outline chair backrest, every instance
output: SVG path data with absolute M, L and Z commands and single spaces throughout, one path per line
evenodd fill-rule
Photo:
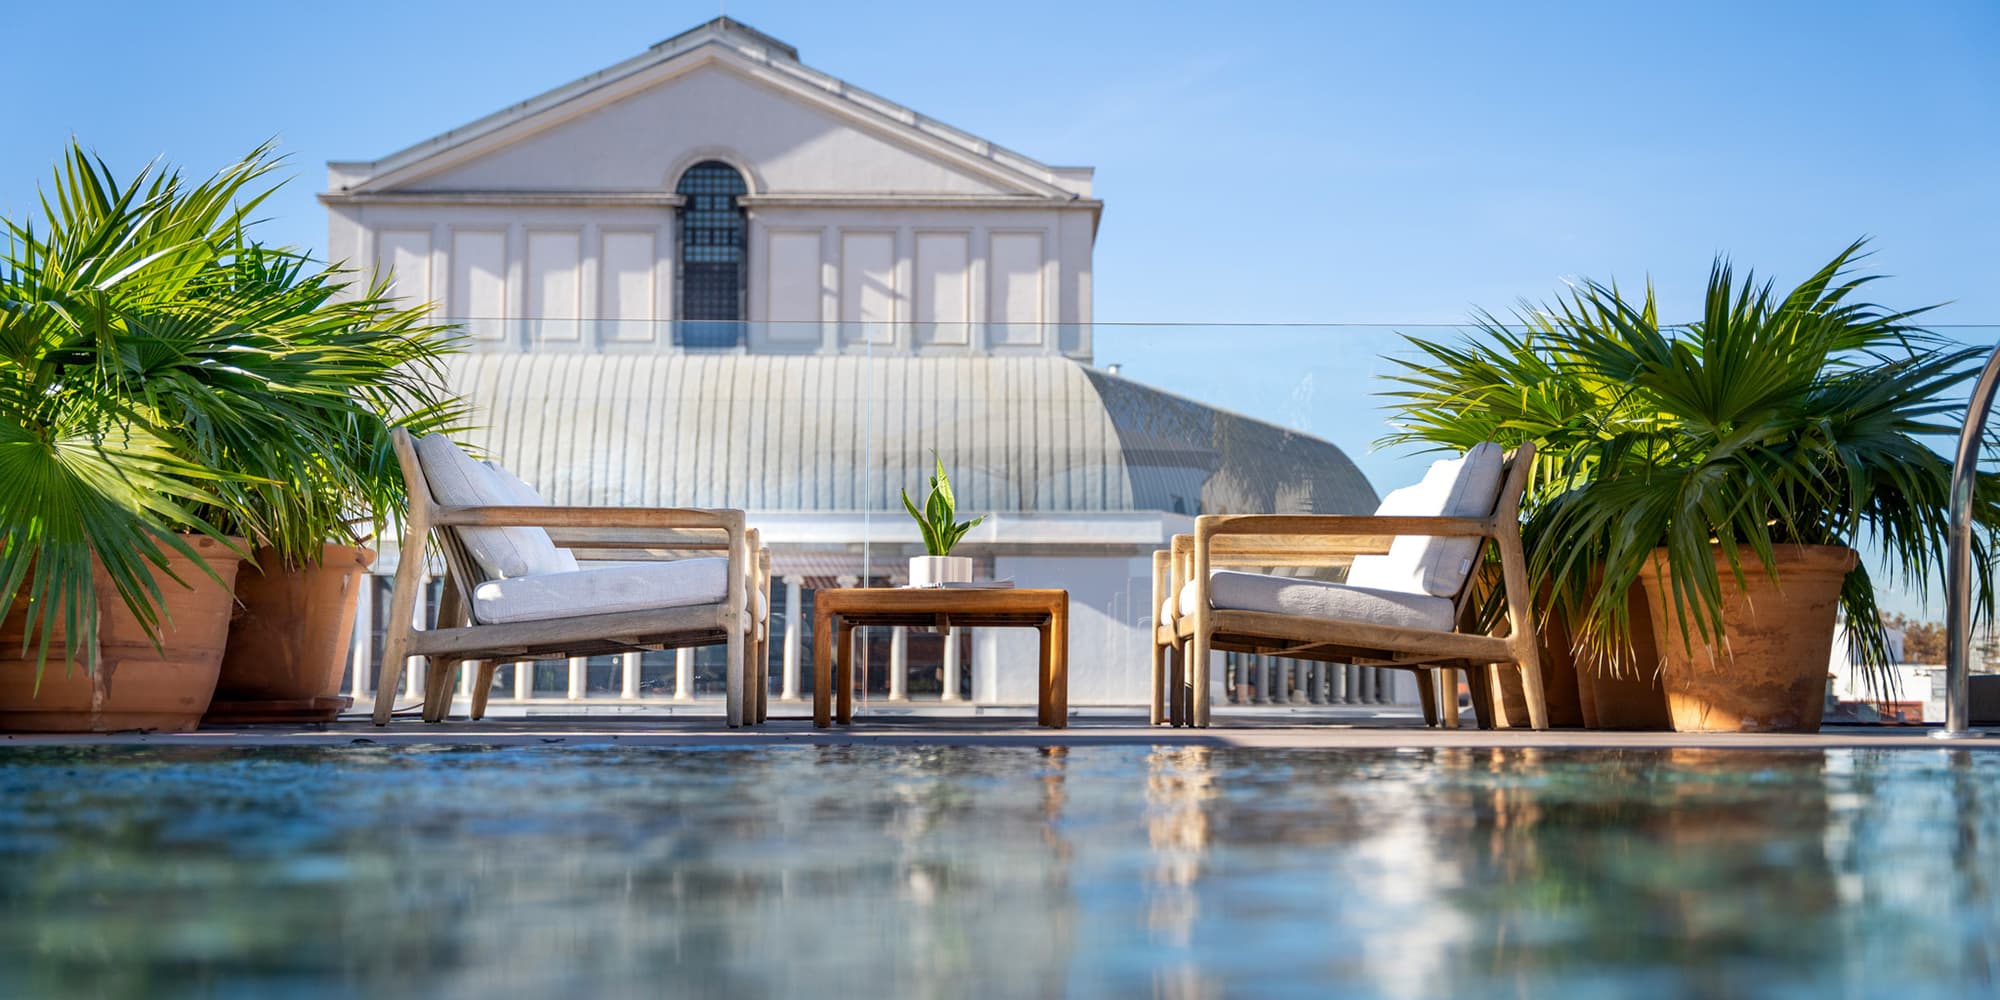
M 575 561 L 556 547 L 544 529 L 537 527 L 441 527 L 437 529 L 449 560 L 454 547 L 460 548 L 472 565 L 463 568 L 477 572 L 466 583 L 570 571 L 576 569 Z M 519 494 L 494 471 L 473 458 L 441 435 L 430 435 L 415 441 L 416 462 L 431 500 L 441 506 L 522 506 Z
M 548 506 L 548 500 L 530 484 L 523 480 L 499 463 L 489 460 L 483 463 L 490 471 L 509 498 L 508 503 L 519 506 Z M 575 571 L 580 567 L 573 553 L 569 549 L 557 547 L 556 552 L 556 563 L 558 571 Z
M 407 431 L 397 428 L 391 430 L 391 441 L 403 473 L 410 510 L 404 524 L 405 535 L 400 552 L 404 558 L 425 552 L 424 545 L 410 545 L 408 530 L 411 524 L 429 522 L 429 511 L 439 505 L 418 455 L 415 440 Z M 459 582 L 461 593 L 469 594 L 484 579 L 454 527 L 431 525 L 426 529 L 437 543 L 448 573 Z M 419 510 L 424 514 L 419 522 Z
M 1397 536 L 1387 555 L 1356 557 L 1346 579 L 1356 587 L 1452 598 L 1460 593 L 1481 552 L 1482 539 L 1475 537 Z M 1390 492 L 1383 500 L 1375 513 L 1386 516 L 1489 517 L 1495 512 L 1501 499 L 1505 457 L 1499 445 L 1485 441 L 1458 458 L 1436 461 L 1419 483 Z

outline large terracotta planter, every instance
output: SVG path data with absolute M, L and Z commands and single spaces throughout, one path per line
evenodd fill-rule
M 1739 586 L 1723 552 L 1714 553 L 1722 583 L 1722 642 L 1707 641 L 1693 628 L 1685 643 L 1668 594 L 1667 550 L 1656 550 L 1641 583 L 1645 588 L 1661 657 L 1661 677 L 1677 732 L 1816 732 L 1820 726 L 1839 595 L 1845 577 L 1859 561 L 1853 549 L 1836 546 L 1780 546 L 1775 550 L 1777 579 L 1774 583 L 1751 550 L 1741 549 L 1738 557 L 1745 569 L 1746 583 Z
M 1632 661 L 1619 673 L 1589 654 L 1577 668 L 1587 727 L 1603 730 L 1667 731 L 1673 727 L 1657 665 L 1659 660 L 1646 591 L 1637 585 L 1627 591 L 1627 613 L 1631 631 Z M 1567 643 L 1570 637 L 1565 629 L 1562 639 Z
M 229 625 L 239 556 L 214 539 L 195 537 L 187 540 L 221 582 L 211 579 L 196 562 L 169 552 L 169 569 L 186 587 L 161 574 L 156 577 L 162 591 L 161 649 L 156 649 L 100 567 L 94 577 L 99 600 L 98 671 L 89 673 L 84 662 L 65 664 L 61 631 L 51 637 L 51 655 L 36 693 L 34 648 L 21 651 L 27 608 L 23 599 L 0 622 L 0 730 L 43 732 L 105 732 L 131 730 L 187 731 L 194 729 L 213 696 Z
M 262 547 L 253 553 L 257 565 L 243 570 L 237 582 L 238 613 L 231 626 L 210 718 L 241 721 L 247 716 L 275 719 L 328 717 L 339 710 L 338 698 L 350 648 L 359 596 L 376 553 L 366 548 L 326 544 L 319 565 L 288 570 L 275 550 Z
M 1654 667 L 1657 662 L 1644 592 L 1635 586 L 1628 594 L 1636 668 L 1630 666 L 1616 676 L 1589 651 L 1577 654 L 1564 612 L 1552 609 L 1538 636 L 1552 727 L 1580 725 L 1589 729 L 1666 731 L 1671 725 L 1665 698 Z M 1511 725 L 1526 725 L 1525 701 L 1519 694 L 1518 672 L 1502 671 L 1503 702 Z

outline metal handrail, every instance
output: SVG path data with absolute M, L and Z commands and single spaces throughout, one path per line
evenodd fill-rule
M 1946 728 L 1930 735 L 1944 740 L 1981 737 L 1970 729 L 1970 697 L 1969 660 L 1971 648 L 1972 528 L 1976 475 L 1984 428 L 2000 383 L 2000 346 L 1996 346 L 1973 389 L 1957 448 L 1950 487 L 1947 580 Z

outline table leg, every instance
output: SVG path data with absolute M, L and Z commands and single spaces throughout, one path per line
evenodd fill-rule
M 835 652 L 837 657 L 835 688 L 838 700 L 837 722 L 851 725 L 854 693 L 853 659 L 852 654 L 854 626 L 843 620 L 837 620 L 835 627 L 837 635 Z
M 819 610 L 815 613 L 813 664 L 813 715 L 815 727 L 824 729 L 831 726 L 833 641 L 832 615 L 827 611 Z
M 1052 662 L 1052 622 L 1044 621 L 1036 626 L 1038 634 L 1038 724 L 1045 727 L 1051 725 L 1052 701 L 1051 679 L 1053 671 Z
M 1057 728 L 1067 728 L 1067 689 L 1068 613 L 1067 600 L 1056 602 L 1052 615 L 1053 624 L 1051 641 L 1052 645 L 1050 683 L 1052 707 L 1051 725 Z

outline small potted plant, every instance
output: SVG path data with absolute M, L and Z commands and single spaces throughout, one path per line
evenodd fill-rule
M 910 516 L 916 521 L 928 555 L 911 557 L 909 568 L 909 585 L 917 587 L 938 586 L 950 583 L 971 583 L 973 578 L 973 559 L 951 555 L 952 550 L 967 532 L 984 520 L 984 515 L 965 522 L 956 522 L 956 500 L 940 458 L 934 453 L 935 470 L 930 480 L 930 488 L 924 507 L 920 511 L 904 489 L 902 500 Z

